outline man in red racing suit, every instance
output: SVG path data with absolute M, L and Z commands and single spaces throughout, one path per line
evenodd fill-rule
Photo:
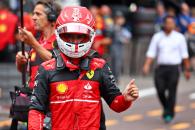
M 56 37 L 59 49 L 60 50 L 54 49 L 55 58 L 43 63 L 40 67 L 35 80 L 35 87 L 31 99 L 31 104 L 29 113 L 28 126 L 29 130 L 43 130 L 43 120 L 48 108 L 51 112 L 52 130 L 99 130 L 100 126 L 101 108 L 101 98 L 102 96 L 111 109 L 117 112 L 121 112 L 129 108 L 132 102 L 138 98 L 138 89 L 133 79 L 126 87 L 122 94 L 116 85 L 114 77 L 110 68 L 104 59 L 96 56 L 94 51 L 89 49 L 93 43 L 94 33 L 94 20 L 92 15 L 85 7 L 75 6 L 66 6 L 57 19 L 56 30 Z
M 34 78 L 36 74 L 39 65 L 44 61 L 46 61 L 52 59 L 52 55 L 51 51 L 53 50 L 54 46 L 54 42 L 56 38 L 54 33 L 55 31 L 55 22 L 61 10 L 61 7 L 56 2 L 52 2 L 52 0 L 39 0 L 35 5 L 33 12 L 33 14 L 32 19 L 34 23 L 34 27 L 37 32 L 40 32 L 40 36 L 39 40 L 36 39 L 32 33 L 28 30 L 24 28 L 19 27 L 19 40 L 28 45 L 32 48 L 29 54 L 25 51 L 25 57 L 20 50 L 16 56 L 16 64 L 18 71 L 22 72 L 22 67 L 29 62 L 30 66 L 28 66 L 29 76 L 29 83 L 28 85 L 32 90 L 34 86 Z M 49 15 L 53 15 L 52 19 Z M 52 8 L 50 7 L 52 4 Z

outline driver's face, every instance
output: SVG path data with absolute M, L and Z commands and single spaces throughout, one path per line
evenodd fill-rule
M 90 39 L 88 35 L 84 34 L 76 34 L 66 33 L 62 33 L 64 34 L 60 34 L 61 39 L 66 42 L 70 43 L 74 43 L 78 44 L 79 43 L 85 43 L 89 41 Z

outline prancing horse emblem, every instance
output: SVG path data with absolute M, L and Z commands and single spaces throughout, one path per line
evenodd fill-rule
M 94 70 L 89 70 L 86 74 L 89 79 L 92 79 L 94 75 Z

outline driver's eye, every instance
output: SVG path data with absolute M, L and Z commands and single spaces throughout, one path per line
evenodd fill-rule
M 69 34 L 60 34 L 60 38 L 64 41 L 66 42 L 70 42 L 72 39 L 71 35 Z
M 89 36 L 85 34 L 71 34 L 65 33 L 67 34 L 64 33 L 62 34 L 60 34 L 61 39 L 66 42 L 73 42 L 84 43 L 89 41 Z

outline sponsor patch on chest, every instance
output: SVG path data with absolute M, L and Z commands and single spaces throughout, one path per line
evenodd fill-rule
M 68 87 L 66 84 L 62 83 L 60 85 L 59 83 L 56 87 L 56 91 L 61 94 L 64 94 L 66 91 L 67 93 Z

